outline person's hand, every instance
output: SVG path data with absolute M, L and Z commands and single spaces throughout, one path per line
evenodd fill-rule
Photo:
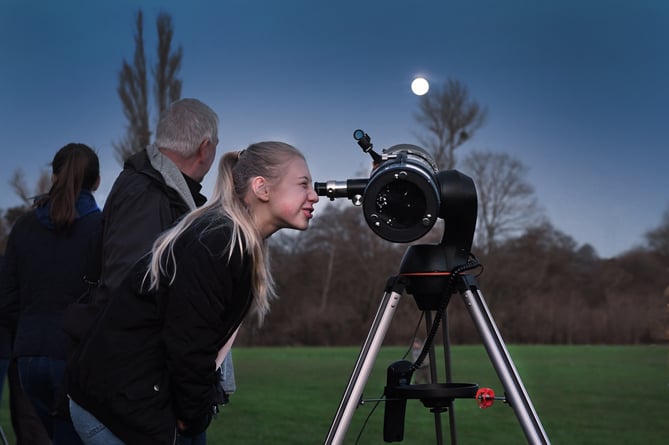
M 177 419 L 177 427 L 179 431 L 183 431 L 186 430 L 186 426 L 181 420 Z

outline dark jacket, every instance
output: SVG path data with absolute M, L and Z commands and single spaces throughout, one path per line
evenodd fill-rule
M 200 220 L 183 233 L 174 246 L 176 261 L 176 277 L 170 285 L 164 280 L 159 291 L 144 291 L 140 286 L 147 266 L 140 261 L 118 290 L 114 292 L 103 313 L 98 317 L 94 329 L 78 351 L 70 367 L 69 391 L 72 399 L 91 413 L 122 440 L 131 445 L 170 444 L 174 442 L 176 419 L 183 421 L 189 429 L 189 435 L 204 431 L 210 422 L 216 400 L 217 375 L 215 361 L 218 352 L 237 328 L 251 306 L 251 266 L 249 258 L 235 249 L 230 261 L 227 252 L 231 231 L 229 223 L 206 231 L 207 222 Z
M 50 225 L 43 208 L 31 211 L 17 220 L 10 234 L 0 276 L 0 324 L 14 333 L 13 356 L 46 356 L 56 359 L 66 359 L 68 338 L 61 328 L 61 320 L 66 307 L 75 301 L 87 289 L 83 279 L 94 241 L 99 237 L 101 226 L 101 214 L 91 194 L 87 192 L 90 213 L 78 219 L 68 228 L 58 232 Z
M 154 241 L 160 233 L 173 226 L 178 219 L 189 211 L 188 206 L 177 192 L 166 184 L 162 176 L 150 163 L 145 150 L 134 155 L 125 162 L 123 170 L 115 182 L 105 203 L 103 214 L 102 259 L 101 272 L 101 284 L 96 293 L 95 302 L 104 303 L 109 299 L 109 292 L 120 285 L 127 274 L 138 260 L 150 251 Z M 201 206 L 207 199 L 199 193 L 201 186 L 193 180 L 184 175 L 196 205 Z

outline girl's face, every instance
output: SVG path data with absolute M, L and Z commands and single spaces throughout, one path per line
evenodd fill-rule
M 306 230 L 314 210 L 313 206 L 319 199 L 312 185 L 312 179 L 305 160 L 296 156 L 284 165 L 282 179 L 270 186 L 269 209 L 274 231 L 284 228 Z

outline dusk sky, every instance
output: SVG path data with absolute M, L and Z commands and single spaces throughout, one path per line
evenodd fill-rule
M 416 133 L 422 129 L 414 119 L 420 99 L 409 90 L 412 79 L 421 74 L 438 87 L 452 77 L 466 85 L 472 98 L 488 109 L 487 123 L 457 151 L 459 160 L 473 149 L 507 153 L 522 161 L 529 170 L 527 178 L 552 225 L 581 244 L 590 243 L 603 258 L 616 255 L 644 242 L 644 233 L 659 224 L 669 202 L 669 2 L 663 0 L 461 0 L 336 0 L 275 0 L 168 1 L 0 0 L 0 210 L 20 203 L 8 184 L 14 170 L 23 169 L 32 185 L 41 170 L 46 170 L 55 152 L 68 142 L 83 142 L 95 148 L 102 159 L 102 184 L 95 197 L 102 206 L 120 169 L 111 144 L 123 137 L 126 123 L 116 91 L 122 59 L 133 59 L 134 13 L 143 8 L 147 62 L 155 62 L 155 19 L 160 10 L 172 14 L 175 44 L 183 47 L 184 55 L 180 76 L 184 83 L 182 97 L 198 97 L 219 113 L 219 153 L 245 148 L 249 143 L 272 139 L 293 143 L 305 153 L 315 181 L 348 179 L 369 168 L 370 158 L 357 147 L 351 133 L 360 127 L 370 135 L 377 151 L 402 143 L 418 144 Z M 204 193 L 210 196 L 216 169 L 204 181 Z

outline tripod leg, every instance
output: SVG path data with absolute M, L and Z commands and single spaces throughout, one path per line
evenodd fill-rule
M 333 444 L 337 445 L 342 443 L 354 412 L 358 405 L 364 388 L 395 311 L 404 291 L 404 281 L 393 276 L 388 282 L 380 305 L 375 316 L 372 326 L 363 345 L 335 416 L 325 441 L 327 445 Z
M 488 308 L 481 292 L 477 287 L 473 277 L 463 274 L 462 278 L 466 287 L 463 293 L 465 304 L 481 336 L 489 356 L 500 380 L 504 387 L 509 404 L 513 409 L 529 443 L 533 445 L 540 444 L 551 444 L 538 417 L 516 369 L 514 364 Z
M 436 364 L 436 358 L 434 350 L 434 344 L 430 344 L 429 359 L 430 383 L 436 383 L 438 379 Z M 441 421 L 441 413 L 435 410 L 434 415 L 436 442 L 437 445 L 443 444 L 443 429 Z M 427 335 L 429 336 L 433 323 L 432 313 L 429 311 L 424 311 Z M 448 381 L 450 373 L 450 361 L 444 361 Z M 451 400 L 448 407 L 449 415 L 449 419 L 452 419 L 453 408 L 453 404 Z M 448 349 L 448 345 L 444 344 L 444 352 L 446 353 Z M 451 432 L 453 432 L 454 424 L 450 423 Z M 445 315 L 442 320 L 442 323 L 445 323 Z M 442 324 L 442 328 L 444 328 L 445 324 Z M 455 445 L 456 441 L 451 444 Z
M 452 367 L 450 343 L 448 320 L 447 313 L 444 313 L 442 320 L 442 336 L 444 348 L 444 357 L 446 380 L 447 383 L 453 383 L 452 372 Z M 450 433 L 450 445 L 457 445 L 457 432 L 454 408 L 454 401 L 450 400 L 448 408 Z

